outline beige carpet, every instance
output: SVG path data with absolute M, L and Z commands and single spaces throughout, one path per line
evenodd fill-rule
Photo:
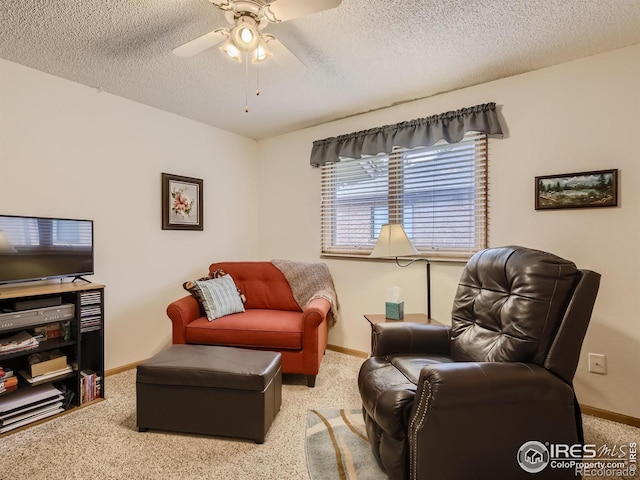
M 270 429 L 264 444 L 258 445 L 251 441 L 158 432 L 138 433 L 135 424 L 135 370 L 105 378 L 107 400 L 0 439 L 3 463 L 0 477 L 14 480 L 117 479 L 130 480 L 161 479 L 288 480 L 309 478 L 305 454 L 305 432 L 308 410 L 334 408 L 359 408 L 360 402 L 356 381 L 362 359 L 327 350 L 315 388 L 307 388 L 304 377 L 286 376 L 281 410 Z M 640 429 L 585 416 L 585 431 L 588 442 L 616 444 L 640 441 Z
M 360 405 L 355 376 L 363 359 L 327 350 L 315 388 L 307 388 L 304 377 L 285 376 L 281 410 L 272 425 L 263 444 L 259 445 L 249 441 L 193 435 L 174 434 L 154 431 L 139 433 L 136 428 L 135 409 L 135 370 L 107 377 L 104 384 L 107 400 L 1 439 L 4 466 L 0 478 L 6 473 L 12 480 L 113 479 L 139 480 L 150 479 L 222 479 L 226 480 L 247 479 L 308 479 L 308 474 L 305 456 L 305 429 L 307 410 L 342 406 L 356 408 Z

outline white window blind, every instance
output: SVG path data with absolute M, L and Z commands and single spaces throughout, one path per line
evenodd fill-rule
M 468 133 L 461 142 L 453 144 L 444 143 L 409 150 L 397 149 L 393 153 L 327 164 L 321 167 L 322 202 L 321 213 L 321 245 L 323 254 L 350 255 L 368 255 L 373 249 L 381 226 L 386 223 L 401 223 L 416 248 L 428 258 L 467 259 L 475 252 L 486 247 L 487 227 L 487 138 L 485 134 Z

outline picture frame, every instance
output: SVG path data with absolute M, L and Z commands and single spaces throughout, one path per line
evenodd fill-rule
M 613 169 L 541 176 L 535 176 L 535 210 L 556 209 L 581 208 L 614 207 L 618 205 L 618 169 Z
M 203 220 L 203 180 L 195 178 L 188 177 L 165 173 L 162 173 L 161 183 L 162 205 L 162 230 L 192 230 L 201 231 L 204 229 Z

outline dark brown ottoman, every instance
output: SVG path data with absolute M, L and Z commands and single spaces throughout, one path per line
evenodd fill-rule
M 168 349 L 161 352 L 137 367 L 136 387 L 137 391 L 137 424 L 139 431 L 153 429 L 254 439 L 255 443 L 263 443 L 268 429 L 280 409 L 282 381 L 280 353 L 219 346 L 189 345 L 173 345 Z

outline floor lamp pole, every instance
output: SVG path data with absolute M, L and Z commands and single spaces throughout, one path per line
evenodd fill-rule
M 425 259 L 426 263 L 426 270 L 427 274 L 426 281 L 426 287 L 427 307 L 427 318 L 431 320 L 431 287 L 430 268 L 430 264 L 429 260 Z
M 426 263 L 426 271 L 427 275 L 426 278 L 426 282 L 427 318 L 431 320 L 431 287 L 430 268 L 430 264 L 429 260 L 425 258 L 419 259 L 413 259 L 408 263 L 403 265 L 399 262 L 399 258 L 395 256 L 396 264 L 401 267 L 406 267 L 410 265 L 419 260 L 424 260 Z

